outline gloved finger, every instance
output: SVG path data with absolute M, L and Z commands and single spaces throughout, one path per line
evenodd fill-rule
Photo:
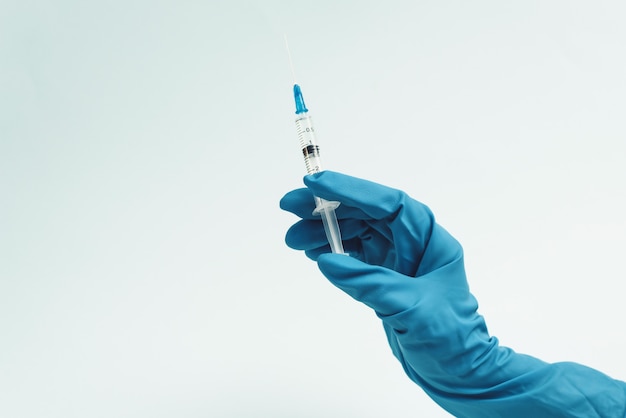
M 362 261 L 368 262 L 367 258 L 372 258 L 367 256 L 365 251 L 363 249 L 362 241 L 359 239 L 349 239 L 343 241 L 343 245 L 345 253 L 352 257 Z M 325 245 L 318 247 L 305 250 L 305 253 L 307 257 L 315 261 L 317 261 L 321 255 L 331 253 L 331 249 L 326 241 Z
M 299 221 L 290 227 L 287 232 L 285 239 L 286 244 L 290 247 L 297 250 L 305 250 L 318 247 L 323 243 L 327 243 L 327 240 L 320 217 L 318 215 L 316 219 L 307 219 Z M 346 219 L 339 222 L 340 229 L 343 241 L 345 241 L 357 238 L 365 240 L 371 240 L 373 232 L 371 226 L 365 221 L 353 219 Z
M 306 256 L 310 259 L 314 261 L 317 261 L 318 259 L 322 254 L 331 253 L 330 245 L 326 244 L 324 246 L 312 249 L 306 250 L 304 252 Z
M 318 220 L 309 220 L 307 219 L 299 221 L 289 228 L 285 237 L 285 243 L 291 248 L 298 250 L 310 250 L 316 248 L 322 247 L 328 244 L 327 238 L 321 221 L 318 216 Z
M 343 240 L 343 246 L 345 254 L 360 261 L 373 265 L 384 266 L 394 261 L 389 259 L 394 256 L 387 250 L 380 251 L 373 251 L 366 246 L 368 245 L 359 239 Z M 315 248 L 308 249 L 304 251 L 307 257 L 315 261 L 323 254 L 331 253 L 330 245 L 326 244 L 325 245 Z M 382 247 L 377 247 L 375 248 L 379 249 Z
M 307 188 L 300 188 L 286 193 L 280 201 L 279 205 L 281 209 L 292 213 L 304 219 L 313 219 L 312 213 L 315 207 L 313 195 L 311 191 Z
M 301 188 L 289 192 L 280 200 L 280 208 L 296 215 L 303 219 L 319 219 L 319 215 L 314 215 L 313 213 L 315 206 L 313 193 L 308 188 Z M 350 207 L 344 204 L 341 204 L 336 210 L 336 215 L 338 219 L 368 219 L 371 218 L 359 209 Z
M 367 222 L 353 219 L 339 221 L 344 251 L 351 256 L 370 264 L 381 265 L 393 265 L 395 253 L 389 249 L 394 244 L 382 234 L 370 226 Z M 314 221 L 310 220 L 302 220 L 293 225 L 287 232 L 285 241 L 288 246 L 296 250 L 304 250 L 308 257 L 316 261 L 320 254 L 331 252 L 323 226 L 320 219 Z
M 324 171 L 313 175 L 309 175 L 304 178 L 305 185 L 317 196 L 327 200 L 338 201 L 348 206 L 360 209 L 372 219 L 382 219 L 396 214 L 410 198 L 402 191 L 369 181 L 331 171 Z M 418 202 L 412 200 L 419 211 L 430 212 L 425 206 Z
M 372 257 L 371 252 L 363 248 L 363 242 L 359 239 L 348 239 L 343 241 L 343 250 L 348 256 L 367 263 L 383 265 L 384 260 L 384 254 L 381 252 L 376 252 L 374 257 Z M 321 255 L 331 253 L 330 246 L 327 242 L 324 246 L 309 249 L 304 251 L 307 257 L 314 261 L 317 261 Z
M 405 311 L 417 304 L 420 297 L 419 286 L 420 279 L 407 276 L 386 268 L 365 263 L 348 256 L 335 254 L 321 254 L 318 259 L 318 265 L 321 271 L 332 283 L 355 299 L 374 309 L 378 314 L 383 316 L 392 315 Z

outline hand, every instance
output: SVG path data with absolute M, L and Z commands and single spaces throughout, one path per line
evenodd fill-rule
M 412 199 L 403 192 L 370 182 L 333 172 L 325 172 L 304 178 L 308 189 L 299 189 L 287 194 L 281 201 L 281 207 L 303 218 L 287 232 L 286 242 L 292 248 L 304 250 L 309 257 L 317 261 L 322 273 L 335 285 L 353 297 L 374 309 L 383 322 L 391 348 L 411 378 L 427 390 L 439 390 L 456 391 L 462 383 L 457 377 L 473 373 L 480 357 L 497 345 L 497 340 L 490 339 L 481 317 L 476 313 L 477 303 L 469 292 L 464 271 L 461 245 L 435 222 L 432 212 L 424 205 Z M 342 202 L 337 211 L 345 249 L 351 257 L 329 254 L 329 249 L 320 219 L 311 213 L 314 209 L 313 194 L 328 200 Z
M 408 376 L 445 409 L 459 417 L 536 417 L 570 416 L 575 417 L 615 416 L 623 417 L 626 406 L 626 390 L 624 384 L 596 371 L 574 363 L 559 363 L 551 365 L 499 345 L 497 338 L 490 336 L 483 318 L 477 312 L 478 304 L 470 292 L 466 279 L 461 245 L 436 222 L 430 210 L 401 191 L 345 175 L 327 171 L 305 178 L 306 189 L 294 190 L 283 197 L 280 207 L 303 218 L 287 231 L 286 242 L 292 248 L 301 250 L 318 263 L 320 270 L 333 284 L 357 300 L 371 307 L 382 320 L 389 344 Z M 329 253 L 329 249 L 320 219 L 311 213 L 314 208 L 313 195 L 329 200 L 342 202 L 336 211 L 346 251 L 350 256 Z

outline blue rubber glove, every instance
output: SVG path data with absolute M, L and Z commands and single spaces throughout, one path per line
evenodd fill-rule
M 391 348 L 408 376 L 442 407 L 457 417 L 505 417 L 509 418 L 576 417 L 626 417 L 626 383 L 615 380 L 597 371 L 575 363 L 550 364 L 499 345 L 497 338 L 490 336 L 482 316 L 477 313 L 478 303 L 471 294 L 466 280 L 461 246 L 452 236 L 436 223 L 430 209 L 400 191 L 342 174 L 327 171 L 305 178 L 306 189 L 295 190 L 285 195 L 280 207 L 303 218 L 287 231 L 286 242 L 292 248 L 301 250 L 318 263 L 320 270 L 333 284 L 355 299 L 371 307 L 381 319 Z M 337 211 L 347 256 L 330 253 L 321 222 L 312 212 L 314 208 L 313 195 L 341 203 Z

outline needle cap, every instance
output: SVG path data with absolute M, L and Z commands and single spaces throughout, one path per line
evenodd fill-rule
M 308 110 L 305 105 L 301 89 L 299 85 L 295 84 L 293 89 L 294 91 L 294 96 L 296 108 L 296 114 L 299 114 L 308 112 Z

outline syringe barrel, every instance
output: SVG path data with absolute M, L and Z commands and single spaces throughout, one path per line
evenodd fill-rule
M 297 115 L 295 123 L 296 123 L 297 133 L 301 149 L 305 162 L 307 174 L 313 174 L 322 171 L 322 168 L 319 147 L 316 141 L 315 134 L 311 118 L 311 116 L 306 112 Z

